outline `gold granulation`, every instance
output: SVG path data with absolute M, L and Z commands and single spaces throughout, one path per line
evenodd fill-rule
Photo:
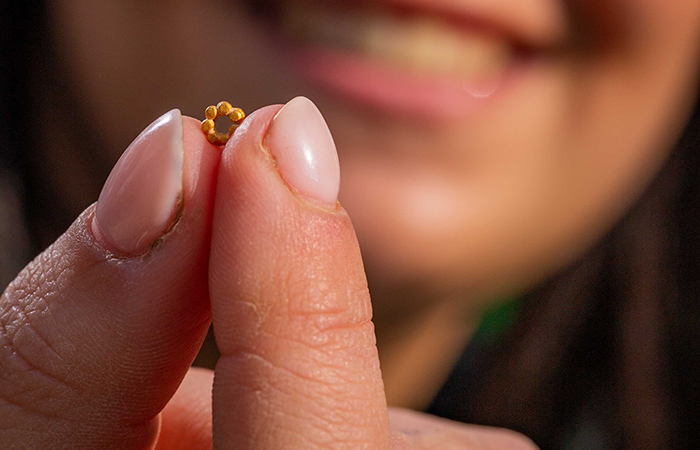
M 230 120 L 234 123 L 238 123 L 239 122 L 245 118 L 245 114 L 243 110 L 240 108 L 234 108 L 228 115 Z
M 210 106 L 206 109 L 205 114 L 206 118 L 209 119 L 213 120 L 217 118 L 218 112 L 216 106 Z
M 213 131 L 215 131 L 215 123 L 213 119 L 207 119 L 202 122 L 202 131 L 203 131 L 208 134 Z
M 234 107 L 228 102 L 222 101 L 215 106 L 213 105 L 206 108 L 205 113 L 206 119 L 202 121 L 201 128 L 205 134 L 209 142 L 215 145 L 222 146 L 226 144 L 245 117 L 244 111 L 240 108 Z M 224 116 L 228 117 L 232 124 L 229 128 L 228 133 L 221 133 L 217 131 L 215 121 L 219 118 Z
M 217 105 L 218 116 L 228 116 L 228 115 L 233 109 L 233 107 L 229 102 L 223 101 Z

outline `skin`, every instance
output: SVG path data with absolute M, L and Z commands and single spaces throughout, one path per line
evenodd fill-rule
M 290 190 L 263 149 L 263 137 L 280 106 L 270 106 L 251 115 L 222 154 L 202 137 L 197 120 L 184 119 L 184 208 L 175 229 L 144 255 L 116 257 L 102 246 L 90 229 L 95 205 L 88 208 L 66 233 L 15 278 L 1 298 L 0 427 L 4 431 L 0 441 L 5 448 L 138 449 L 164 448 L 267 449 L 341 449 L 345 448 L 398 449 L 448 448 L 448 444 L 477 449 L 532 449 L 528 440 L 511 432 L 473 428 L 397 410 L 388 415 L 371 319 L 371 305 L 357 240 L 347 212 L 341 207 L 318 206 Z M 215 372 L 188 368 L 213 318 L 222 355 Z
M 94 118 L 107 146 L 101 150 L 115 158 L 144 124 L 174 103 L 194 115 L 202 109 L 201 99 L 233 98 L 247 110 L 304 93 L 316 100 L 332 128 L 342 159 L 341 201 L 350 213 L 311 206 L 289 192 L 255 147 L 278 107 L 259 110 L 219 158 L 203 139 L 194 121 L 185 121 L 186 207 L 176 232 L 152 253 L 153 265 L 136 258 L 117 265 L 88 232 L 93 207 L 85 211 L 68 232 L 18 276 L 2 296 L 3 347 L 19 357 L 0 359 L 0 395 L 0 429 L 12 430 L 0 439 L 41 448 L 101 448 L 150 449 L 213 448 L 436 448 L 533 448 L 527 439 L 507 431 L 476 428 L 385 407 L 387 402 L 418 407 L 430 398 L 472 329 L 453 318 L 468 316 L 475 322 L 485 299 L 523 290 L 565 266 L 606 232 L 648 184 L 667 155 L 694 98 L 700 30 L 700 4 L 694 1 L 628 0 L 559 3 L 532 0 L 529 11 L 554 11 L 542 26 L 554 37 L 556 52 L 546 53 L 526 81 L 527 89 L 516 90 L 471 119 L 431 122 L 416 128 L 414 120 L 340 100 L 313 87 L 281 66 L 263 34 L 235 3 L 173 1 L 167 10 L 156 2 L 60 0 L 52 4 L 58 49 L 81 91 L 86 107 L 101 113 Z M 212 317 L 223 357 L 215 373 L 212 407 L 206 400 L 212 393 L 212 372 L 190 372 L 173 398 Z M 379 371 L 364 270 L 354 231 L 360 239 L 372 288 L 383 375 Z M 245 305 L 230 299 L 242 298 L 276 313 L 253 329 L 246 317 Z M 298 305 L 322 304 L 318 316 L 287 310 L 270 299 L 287 299 Z M 229 36 L 232 29 L 245 38 L 245 46 L 211 36 Z M 334 352 L 319 351 L 306 342 L 331 341 Z M 307 225 L 275 234 L 275 222 Z M 325 281 L 327 297 L 337 302 L 318 302 L 319 280 Z M 305 269 L 277 272 L 265 273 L 274 252 L 276 267 Z M 178 273 L 191 274 L 185 287 L 171 284 Z M 264 196 L 265 202 L 245 202 L 245 192 Z M 90 423 L 90 434 L 83 434 L 73 423 Z M 412 296 L 398 295 L 410 280 Z M 403 381 L 406 372 L 415 373 L 414 384 Z M 121 323 L 129 333 L 118 331 L 111 323 Z M 231 70 L 231 60 L 246 71 Z M 260 251 L 239 251 L 247 244 Z M 157 42 L 158 53 L 144 39 Z

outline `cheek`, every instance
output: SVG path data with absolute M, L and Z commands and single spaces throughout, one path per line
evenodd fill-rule
M 686 119 L 696 97 L 698 51 L 700 31 L 700 3 L 683 1 L 669 3 L 656 0 L 620 1 L 613 5 L 625 16 L 620 25 L 629 32 L 601 48 L 592 49 L 586 58 L 571 60 L 569 99 L 557 147 L 562 150 L 560 182 L 551 186 L 559 194 L 553 201 L 561 212 L 558 216 L 560 230 L 569 230 L 569 234 L 584 236 L 590 241 L 608 228 L 630 205 L 650 182 L 666 158 Z
M 696 74 L 697 42 L 686 37 L 700 35 L 700 7 L 686 2 L 684 11 L 675 3 L 674 10 L 659 18 L 662 3 L 645 0 L 643 7 L 627 12 L 627 26 L 647 30 L 638 36 L 630 34 L 599 49 L 563 57 L 539 69 L 528 89 L 479 117 L 450 130 L 443 130 L 404 145 L 404 157 L 383 159 L 391 150 L 378 149 L 374 152 L 348 152 L 342 155 L 344 185 L 340 195 L 358 230 L 369 269 L 390 281 L 428 282 L 450 290 L 469 288 L 513 290 L 535 283 L 571 261 L 592 244 L 619 219 L 650 182 L 668 154 L 692 103 Z M 338 128 L 337 136 L 341 150 L 370 146 Z M 421 150 L 432 155 L 417 157 Z M 384 136 L 382 142 L 392 142 L 392 138 Z M 396 141 L 406 142 L 397 132 Z M 634 9 L 632 4 L 615 6 Z

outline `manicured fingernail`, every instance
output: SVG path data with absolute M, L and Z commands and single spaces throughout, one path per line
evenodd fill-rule
M 175 218 L 182 191 L 183 163 L 183 129 L 181 113 L 176 109 L 163 115 L 146 128 L 130 145 L 118 161 L 108 178 L 100 194 L 92 226 L 93 232 L 99 240 L 105 241 L 108 246 L 121 253 L 132 255 L 141 253 L 161 237 L 171 226 Z
M 338 197 L 340 182 L 339 162 L 335 144 L 325 120 L 316 106 L 307 98 L 297 97 L 285 105 L 275 117 L 268 131 L 265 142 L 269 150 L 275 159 L 278 169 L 285 181 L 299 193 L 312 197 L 330 205 L 335 205 Z

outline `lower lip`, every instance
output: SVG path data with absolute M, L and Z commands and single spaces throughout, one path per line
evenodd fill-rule
M 437 76 L 419 76 L 369 59 L 361 56 L 334 50 L 295 47 L 287 53 L 293 67 L 307 79 L 334 94 L 376 109 L 415 117 L 417 113 L 424 115 L 421 120 L 464 117 L 476 113 L 499 97 L 517 77 L 519 64 L 513 63 L 495 78 L 483 83 L 477 83 Z

